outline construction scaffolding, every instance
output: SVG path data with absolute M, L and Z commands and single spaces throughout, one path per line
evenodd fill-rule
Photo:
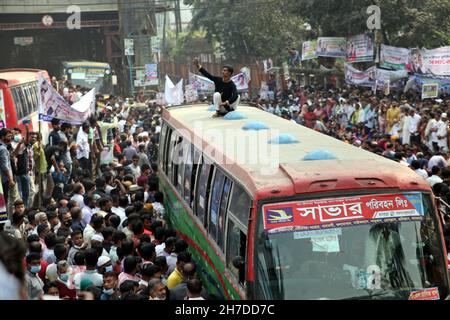
M 137 71 L 145 70 L 145 65 L 155 63 L 152 48 L 151 38 L 157 35 L 156 13 L 164 12 L 174 9 L 165 2 L 161 4 L 154 0 L 118 0 L 118 4 L 120 27 L 121 42 L 124 47 L 123 65 L 125 66 L 122 76 L 126 81 L 127 85 L 124 92 L 134 96 L 139 92 L 148 89 L 155 89 L 153 88 L 141 87 L 137 78 Z M 134 46 L 134 55 L 125 55 L 125 39 L 132 39 Z

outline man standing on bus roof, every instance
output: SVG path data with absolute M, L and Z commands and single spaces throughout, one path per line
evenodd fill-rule
M 216 109 L 216 113 L 213 117 L 221 117 L 225 115 L 230 112 L 235 111 L 240 101 L 240 99 L 235 83 L 231 79 L 234 69 L 230 66 L 223 66 L 222 71 L 222 78 L 213 76 L 208 73 L 199 63 L 198 57 L 193 60 L 194 67 L 195 66 L 199 69 L 197 70 L 207 78 L 214 82 L 215 86 L 215 93 L 213 97 L 214 105 Z

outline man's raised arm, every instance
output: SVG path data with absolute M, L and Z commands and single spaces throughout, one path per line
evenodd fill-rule
M 207 78 L 214 82 L 215 82 L 220 78 L 213 76 L 206 71 L 199 62 L 198 58 L 195 58 L 193 61 L 194 66 L 197 67 L 198 71 Z

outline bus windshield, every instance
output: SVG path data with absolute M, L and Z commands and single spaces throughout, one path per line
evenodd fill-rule
M 255 265 L 256 271 L 256 299 L 295 300 L 324 299 L 399 299 L 422 300 L 445 299 L 447 295 L 447 268 L 437 219 L 431 197 L 426 193 L 351 197 L 265 205 L 259 221 L 259 233 L 256 239 Z
M 109 68 L 80 67 L 70 68 L 66 70 L 66 75 L 69 81 L 74 85 L 79 85 L 90 89 L 95 88 L 98 93 L 108 93 L 112 92 L 112 83 L 111 72 Z

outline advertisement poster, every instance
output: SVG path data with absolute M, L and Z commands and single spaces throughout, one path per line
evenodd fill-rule
M 145 85 L 148 86 L 156 86 L 159 84 L 158 73 L 158 65 L 156 64 L 146 64 L 145 67 Z
M 195 85 L 191 84 L 185 86 L 185 98 L 187 103 L 191 103 L 197 101 L 198 99 L 198 94 L 196 89 L 195 91 Z
M 314 41 L 307 41 L 302 44 L 302 61 L 304 61 L 311 60 L 316 58 L 317 40 L 312 40 Z
M 135 40 L 127 38 L 129 39 L 124 39 L 124 42 L 125 56 L 134 56 L 134 41 Z
M 380 67 L 382 68 L 398 70 L 405 70 L 408 63 L 409 59 L 410 50 L 405 48 L 394 47 L 382 44 L 381 46 L 380 61 Z
M 369 70 L 361 71 L 356 69 L 352 66 L 349 64 L 345 64 L 345 77 L 346 83 L 350 85 L 354 85 L 366 87 L 373 87 L 374 83 L 376 79 L 376 68 L 374 67 L 367 69 Z
M 374 55 L 374 41 L 371 35 L 362 34 L 357 36 L 349 37 L 347 41 L 347 62 L 366 62 L 373 61 Z
M 407 67 L 408 71 L 412 72 L 416 74 L 429 74 L 437 76 L 450 76 L 450 46 L 430 50 L 422 49 L 412 49 L 410 53 L 409 62 Z
M 422 99 L 428 99 L 437 98 L 439 94 L 439 84 L 437 83 L 433 83 L 431 84 L 423 84 L 422 89 Z
M 39 83 L 39 96 L 40 100 L 39 113 L 39 119 L 43 121 L 50 122 L 55 118 L 67 123 L 78 125 L 86 122 L 95 106 L 95 88 L 85 95 L 76 103 L 71 105 L 62 97 L 58 93 L 48 81 L 44 78 L 40 76 Z
M 343 37 L 322 37 L 317 39 L 317 45 L 316 56 L 327 57 L 333 57 L 337 58 L 346 57 L 347 53 L 347 39 Z

